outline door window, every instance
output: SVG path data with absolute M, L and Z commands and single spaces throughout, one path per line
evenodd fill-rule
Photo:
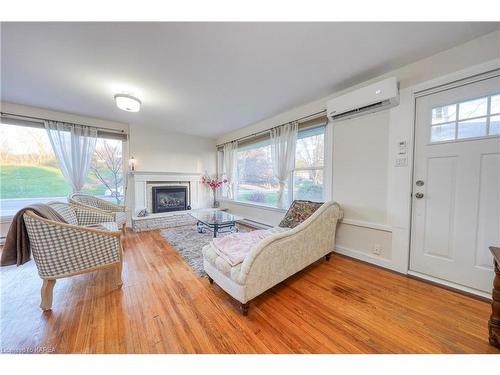
M 495 136 L 500 134 L 500 94 L 493 95 L 476 98 L 456 103 L 436 107 L 432 108 L 431 117 L 431 124 L 430 141 L 433 143 L 491 136 Z

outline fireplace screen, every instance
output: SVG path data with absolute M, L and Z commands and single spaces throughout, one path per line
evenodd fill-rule
M 153 213 L 159 213 L 164 212 L 185 210 L 188 208 L 187 197 L 187 188 L 182 186 L 163 186 L 159 187 L 153 187 L 152 190 L 152 207 Z

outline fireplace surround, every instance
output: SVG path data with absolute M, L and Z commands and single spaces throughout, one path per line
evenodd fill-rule
M 172 186 L 156 186 L 152 187 L 152 213 L 158 213 L 176 211 L 190 210 L 189 195 L 188 189 L 186 186 L 170 185 Z
M 210 200 L 209 191 L 202 186 L 200 182 L 202 173 L 184 173 L 145 171 L 129 171 L 128 187 L 129 186 L 127 206 L 130 207 L 131 215 L 133 218 L 142 210 L 147 209 L 153 215 L 158 215 L 162 216 L 169 215 L 177 215 L 183 211 L 164 212 L 153 214 L 152 188 L 159 186 L 183 186 L 187 187 L 188 193 L 188 204 L 193 210 L 202 208 L 209 207 Z
M 193 210 L 202 210 L 210 206 L 210 192 L 200 182 L 202 175 L 201 173 L 193 173 L 145 171 L 131 171 L 128 175 L 128 186 L 129 188 L 127 205 L 130 207 L 131 215 L 130 224 L 134 231 L 137 232 L 176 227 L 184 225 L 196 225 L 196 220 L 188 214 L 189 210 L 182 210 L 166 212 L 153 213 L 153 187 L 173 187 L 177 186 L 186 187 L 187 191 L 187 204 Z M 152 214 L 143 217 L 136 216 L 140 211 L 146 209 Z

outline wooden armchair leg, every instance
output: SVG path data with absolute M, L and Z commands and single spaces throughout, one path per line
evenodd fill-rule
M 127 234 L 126 233 L 126 224 L 125 222 L 122 226 L 121 230 L 123 235 Z
M 119 288 L 123 285 L 122 278 L 122 270 L 123 266 L 122 262 L 119 262 L 116 267 L 115 271 L 116 275 L 116 281 L 117 285 Z
M 41 290 L 41 301 L 40 308 L 45 311 L 47 310 L 51 310 L 52 306 L 53 294 L 53 289 L 56 282 L 56 280 L 54 279 L 44 279 L 43 282 Z
M 240 310 L 243 316 L 247 316 L 248 314 L 249 308 L 249 304 L 248 302 L 246 303 L 241 303 L 240 308 Z

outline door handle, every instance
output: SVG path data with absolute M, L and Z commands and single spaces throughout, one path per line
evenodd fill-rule
M 424 194 L 419 192 L 420 193 L 417 193 L 415 194 L 415 198 L 420 199 L 422 199 L 424 196 Z

